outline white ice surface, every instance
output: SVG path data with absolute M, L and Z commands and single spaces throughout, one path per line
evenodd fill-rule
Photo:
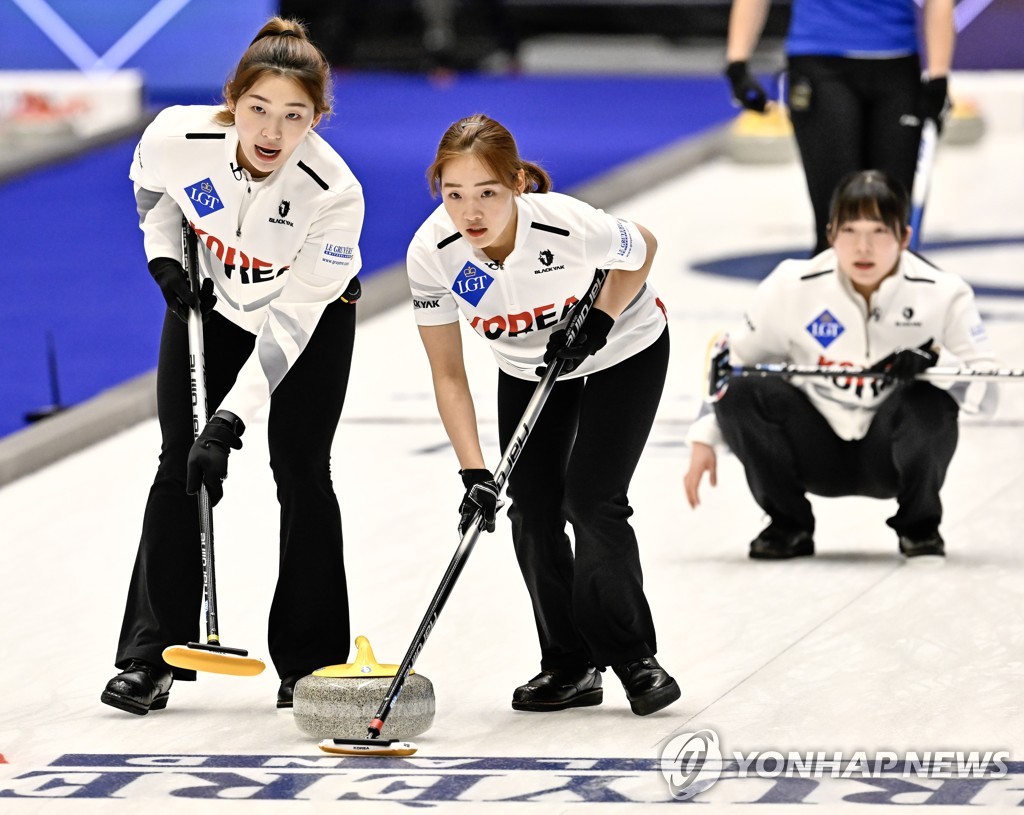
M 635 718 L 610 671 L 603 706 L 551 714 L 514 713 L 508 705 L 513 688 L 535 674 L 539 657 L 528 600 L 513 556 L 507 519 L 480 540 L 416 667 L 434 683 L 438 714 L 414 761 L 359 765 L 325 756 L 273 703 L 278 680 L 272 669 L 255 679 L 203 675 L 200 682 L 175 684 L 167 710 L 135 718 L 98 703 L 108 677 L 159 437 L 152 420 L 0 490 L 0 626 L 0 812 L 223 812 L 404 812 L 419 804 L 444 812 L 623 812 L 672 802 L 656 765 L 660 746 L 675 733 L 712 728 L 727 751 L 867 751 L 1006 750 L 1015 761 L 1024 760 L 1024 585 L 1019 527 L 1024 509 L 1024 383 L 1007 384 L 995 422 L 962 421 L 961 441 L 943 492 L 948 559 L 936 570 L 904 562 L 885 523 L 895 503 L 854 498 L 816 500 L 818 556 L 795 563 L 754 563 L 746 558 L 747 543 L 764 524 L 733 456 L 721 458 L 718 489 L 704 488 L 701 508 L 688 508 L 680 488 L 689 453 L 680 440 L 698 408 L 706 340 L 738 318 L 755 284 L 694 273 L 689 264 L 730 254 L 803 246 L 810 237 L 809 212 L 799 165 L 739 166 L 720 160 L 614 207 L 660 236 L 654 283 L 670 310 L 673 364 L 658 419 L 631 491 L 648 592 L 659 634 L 659 658 L 684 688 L 682 700 L 652 717 Z M 368 635 L 381 662 L 399 662 L 456 546 L 457 466 L 435 412 L 428 371 L 409 310 L 401 306 L 360 326 L 348 399 L 334 452 L 335 481 L 343 512 L 353 634 Z M 276 569 L 277 506 L 267 460 L 265 423 L 247 429 L 244 449 L 232 455 L 225 499 L 215 512 L 222 642 L 266 656 L 265 622 Z M 926 228 L 935 239 L 1024 235 L 1024 156 L 1017 133 L 939 152 Z M 933 259 L 973 281 L 1023 287 L 1024 244 L 934 254 Z M 306 788 L 274 766 L 239 770 L 211 800 L 194 797 L 219 771 L 201 765 L 246 756 L 295 757 L 314 762 L 323 775 Z M 483 343 L 469 341 L 467 356 L 486 454 L 496 464 L 495 368 Z M 1007 365 L 1024 366 L 1024 299 L 982 299 L 995 345 Z M 983 784 L 941 811 L 1012 808 L 1024 800 L 1019 767 L 1016 776 Z M 776 787 L 771 779 L 722 782 L 697 799 L 719 811 L 742 811 Z M 823 811 L 859 809 L 871 801 L 846 797 L 880 790 L 851 778 L 812 785 L 803 801 Z M 464 775 L 444 776 L 436 763 L 450 757 L 580 759 L 578 765 L 497 764 L 470 785 Z M 895 804 L 936 803 L 942 781 L 909 779 L 915 783 Z M 108 769 L 66 767 L 71 754 L 107 756 Z M 641 768 L 605 770 L 582 759 L 639 759 Z M 111 781 L 129 766 L 131 781 Z M 325 615 L 339 598 L 324 597 Z

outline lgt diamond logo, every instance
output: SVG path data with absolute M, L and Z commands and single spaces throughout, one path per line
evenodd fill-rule
M 807 325 L 806 329 L 823 348 L 827 348 L 832 343 L 845 331 L 845 327 L 826 309 Z
M 224 205 L 211 180 L 207 178 L 184 189 L 200 218 L 223 209 Z
M 495 279 L 471 262 L 467 262 L 461 270 L 452 285 L 453 292 L 461 297 L 475 307 L 479 302 Z

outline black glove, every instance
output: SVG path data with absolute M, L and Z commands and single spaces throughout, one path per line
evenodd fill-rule
M 241 449 L 242 443 L 240 437 L 244 431 L 244 423 L 232 413 L 220 409 L 212 417 L 195 441 L 188 455 L 186 490 L 188 495 L 198 494 L 202 482 L 206 484 L 211 508 L 221 500 L 223 494 L 222 483 L 227 476 L 227 462 L 230 449 Z
M 907 384 L 915 380 L 916 375 L 922 373 L 936 364 L 940 355 L 932 348 L 933 340 L 929 339 L 919 347 L 898 349 L 873 365 L 868 370 L 885 374 L 886 378 L 894 380 L 899 383 Z
M 545 366 L 557 358 L 565 361 L 560 374 L 572 373 L 588 356 L 595 354 L 607 344 L 607 337 L 615 322 L 613 318 L 599 309 L 592 307 L 586 317 L 572 344 L 566 345 L 566 329 L 559 329 L 553 332 L 549 338 L 543 359 Z M 546 367 L 541 366 L 536 369 L 537 376 L 543 376 Z
M 747 61 L 733 61 L 728 64 L 725 74 L 731 85 L 734 101 L 744 108 L 761 113 L 765 112 L 768 99 L 765 89 L 750 72 Z
M 496 512 L 505 504 L 499 497 L 498 489 L 491 471 L 484 469 L 465 469 L 459 471 L 466 491 L 459 509 L 460 519 L 458 527 L 460 535 L 464 535 L 469 528 L 471 520 L 478 510 L 482 511 L 482 528 L 488 532 L 494 532 Z
M 191 290 L 183 269 L 178 261 L 164 257 L 151 260 L 148 264 L 149 271 L 159 286 L 170 310 L 178 316 L 182 321 L 187 323 L 189 310 L 196 306 L 196 297 Z M 213 308 L 217 300 L 216 296 L 213 292 L 213 279 L 207 278 L 202 281 L 199 294 L 199 302 L 201 314 L 205 318 Z
M 936 122 L 937 130 L 941 133 L 946 116 L 951 108 L 951 104 L 948 95 L 948 82 L 946 76 L 922 81 L 918 98 L 917 109 L 918 117 L 923 125 L 925 119 L 931 119 Z
M 339 299 L 343 302 L 349 304 L 354 304 L 361 296 L 361 284 L 358 277 L 353 277 L 349 282 L 347 287 L 341 295 Z

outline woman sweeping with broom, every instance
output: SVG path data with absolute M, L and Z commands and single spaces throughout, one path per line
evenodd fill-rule
M 115 664 L 121 671 L 102 691 L 102 702 L 137 715 L 166 707 L 172 679 L 194 680 L 195 671 L 166 665 L 161 656 L 166 646 L 197 639 L 203 581 L 196 493 L 204 483 L 213 506 L 221 498 L 229 451 L 240 448 L 244 428 L 269 398 L 268 445 L 281 508 L 279 576 L 269 618 L 269 651 L 281 680 L 276 704 L 290 708 L 296 679 L 326 664 L 346 661 L 350 641 L 340 513 L 330 474 L 330 451 L 344 401 L 353 346 L 359 262 L 358 244 L 364 209 L 361 187 L 343 160 L 312 130 L 330 110 L 329 65 L 298 22 L 275 17 L 261 28 L 225 86 L 225 106 L 169 107 L 146 129 L 131 167 L 149 267 L 167 302 L 157 373 L 158 414 L 162 438 L 159 466 L 147 503 L 138 554 L 131 580 Z M 198 305 L 205 317 L 207 394 L 212 417 L 194 442 L 186 322 L 188 311 Z M 197 297 L 190 289 L 182 270 L 181 223 L 184 214 L 198 237 L 201 288 Z M 323 614 L 322 597 L 332 597 L 330 614 Z
M 407 256 L 416 321 L 430 363 L 438 409 L 460 464 L 465 493 L 460 509 L 462 534 L 478 510 L 490 532 L 500 503 L 494 478 L 483 457 L 462 354 L 459 313 L 493 350 L 499 369 L 498 401 L 500 446 L 507 447 L 536 388 L 541 367 L 560 355 L 565 366 L 508 479 L 515 552 L 531 597 L 541 648 L 540 673 L 513 692 L 512 708 L 540 713 L 602 703 L 602 671 L 610 664 L 621 681 L 634 714 L 646 716 L 680 698 L 679 685 L 656 660 L 656 633 L 643 586 L 638 544 L 631 525 L 627 489 L 654 420 L 667 370 L 669 343 L 665 312 L 647 281 L 657 243 L 644 227 L 606 214 L 574 198 L 550 192 L 551 180 L 543 168 L 521 159 L 513 137 L 503 125 L 481 114 L 454 122 L 443 135 L 428 176 L 433 193 L 440 191 L 443 203 L 417 231 Z M 563 326 L 574 303 L 590 285 L 596 268 L 611 270 L 573 345 L 566 347 Z M 575 552 L 564 530 L 567 520 L 574 528 Z

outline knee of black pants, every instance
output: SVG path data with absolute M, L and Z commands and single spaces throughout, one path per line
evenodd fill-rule
M 564 526 L 565 519 L 562 511 L 563 495 L 562 485 L 558 483 L 540 483 L 531 478 L 516 478 L 514 472 L 508 482 L 507 497 L 509 501 L 508 515 L 514 529 L 529 529 L 549 527 L 555 525 Z
M 715 411 L 719 421 L 728 421 L 746 413 L 755 407 L 757 393 L 762 381 L 752 378 L 737 378 L 729 383 L 727 390 L 720 400 L 715 405 Z
M 300 447 L 284 441 L 270 443 L 270 463 L 275 481 L 279 486 L 292 485 L 327 485 L 331 484 L 330 459 L 329 449 L 323 451 Z
M 753 377 L 740 377 L 730 383 L 724 395 L 715 405 L 716 416 L 724 431 L 726 427 L 746 428 L 756 422 L 774 422 L 775 405 L 784 406 L 794 398 L 799 398 L 800 392 L 792 385 L 781 379 Z
M 958 406 L 955 400 L 945 391 L 927 382 L 915 382 L 902 387 L 886 401 L 896 400 L 891 407 L 894 412 L 895 438 L 899 440 L 913 439 L 936 454 L 952 456 L 958 441 Z
M 901 406 L 903 410 L 909 409 L 922 417 L 925 422 L 934 423 L 945 422 L 956 418 L 958 411 L 957 403 L 948 392 L 927 382 L 915 381 L 901 388 L 900 392 L 893 395 L 901 398 Z
M 632 514 L 625 491 L 617 486 L 601 484 L 590 478 L 577 478 L 569 481 L 566 485 L 563 505 L 566 517 L 578 534 L 588 528 L 596 528 L 603 531 L 617 524 L 626 522 Z
M 184 445 L 179 444 L 171 445 L 166 445 L 161 449 L 155 481 L 159 483 L 166 483 L 180 485 L 184 489 L 186 479 L 188 454 L 191 448 L 191 443 Z

